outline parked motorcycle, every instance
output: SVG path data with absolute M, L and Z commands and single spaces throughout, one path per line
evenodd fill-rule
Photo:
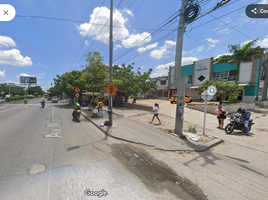
M 245 120 L 240 116 L 232 116 L 230 119 L 230 123 L 226 125 L 225 130 L 225 131 L 227 134 L 231 134 L 234 130 L 240 130 L 245 133 L 246 133 L 245 127 L 243 121 Z M 249 126 L 249 131 L 251 130 L 251 126 L 254 124 L 252 119 L 249 120 L 248 128 Z
M 79 120 L 81 114 L 81 110 L 76 110 L 73 114 L 73 119 L 75 120 Z

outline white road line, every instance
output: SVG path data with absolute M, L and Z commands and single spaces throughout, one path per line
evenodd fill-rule
M 54 117 L 54 107 L 53 105 L 52 117 Z
M 21 109 L 22 110 L 28 108 L 28 106 L 26 106 Z
M 0 112 L 0 113 L 11 110 L 15 108 L 20 107 L 18 106 L 11 108 Z
M 0 109 L 5 108 L 7 107 L 0 107 Z

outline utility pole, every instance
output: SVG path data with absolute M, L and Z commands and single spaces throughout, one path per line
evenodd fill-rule
M 112 83 L 112 73 L 113 75 L 112 71 L 113 57 L 113 0 L 110 0 L 110 32 L 109 43 L 110 41 L 109 46 L 109 84 Z M 111 109 L 112 107 L 113 101 L 112 96 L 109 96 L 109 105 Z M 112 111 L 109 115 L 109 126 L 112 126 Z
M 185 81 L 181 76 L 181 65 L 182 53 L 183 41 L 183 37 L 185 30 L 185 20 L 184 13 L 186 8 L 188 4 L 188 0 L 182 0 L 182 3 L 180 15 L 179 24 L 177 36 L 176 50 L 175 61 L 175 73 L 174 80 L 176 80 L 175 87 L 176 85 L 177 91 L 177 98 L 176 115 L 175 128 L 175 132 L 180 138 L 183 134 L 183 127 L 184 109 L 185 99 L 184 101 L 185 91 Z

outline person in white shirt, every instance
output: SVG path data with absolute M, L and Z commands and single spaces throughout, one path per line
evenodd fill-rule
M 158 119 L 159 123 L 158 125 L 161 125 L 161 122 L 158 116 L 159 115 L 158 110 L 159 110 L 159 106 L 156 102 L 154 105 L 155 106 L 154 110 L 148 112 L 154 112 L 154 114 L 151 122 L 148 123 L 152 123 L 153 122 L 155 117 Z

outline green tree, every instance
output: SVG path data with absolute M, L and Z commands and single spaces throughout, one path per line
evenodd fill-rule
M 108 72 L 109 70 L 107 65 L 103 64 L 104 59 L 98 51 L 94 51 L 92 54 L 91 50 L 86 56 L 86 60 L 87 64 L 85 66 L 81 66 L 84 68 L 82 78 L 86 79 L 86 84 L 85 88 L 89 89 L 93 94 L 93 103 L 94 101 L 94 94 L 95 92 L 99 92 L 104 93 L 104 89 L 108 86 L 108 77 L 109 79 Z
M 36 98 L 38 96 L 38 92 L 34 92 L 33 94 Z
M 219 99 L 219 104 L 222 105 L 222 102 L 223 98 L 228 97 L 228 102 L 232 102 L 237 101 L 238 96 L 241 94 L 244 88 L 243 87 L 239 87 L 237 83 L 233 82 L 229 82 L 226 80 L 220 79 L 218 80 L 207 80 L 198 87 L 198 92 L 200 95 L 203 91 L 208 89 L 208 87 L 212 85 L 216 87 L 217 89 L 216 97 L 220 98 Z
M 242 46 L 239 44 L 232 45 L 228 45 L 229 51 L 232 54 L 228 55 L 223 55 L 218 58 L 214 59 L 214 63 L 222 63 L 237 64 L 236 75 L 235 81 L 236 80 L 237 82 L 239 78 L 240 64 L 246 62 L 251 62 L 256 59 L 259 58 L 261 58 L 264 50 L 266 49 L 264 48 L 259 47 L 261 46 L 254 47 L 255 43 L 257 42 L 258 38 L 254 40 L 247 43 Z
M 113 68 L 113 76 L 114 84 L 115 84 L 119 91 L 123 92 L 125 95 L 125 100 L 127 103 L 128 96 L 132 94 L 136 94 L 142 90 L 137 82 L 137 77 L 132 69 L 135 68 L 131 65 L 126 66 L 125 63 L 124 65 L 123 63 L 121 68 L 119 65 L 114 65 Z
M 86 88 L 86 81 L 83 77 L 82 79 L 82 73 L 81 71 L 73 70 L 74 71 L 64 73 L 62 76 L 58 75 L 55 76 L 57 77 L 53 79 L 54 81 L 54 86 L 49 88 L 49 92 L 53 93 L 53 95 L 60 95 L 64 92 L 66 96 L 71 97 L 69 98 L 74 98 L 75 93 L 75 88 L 77 88 L 77 86 L 80 90 L 80 94 L 86 91 L 85 86 Z
M 138 74 L 137 77 L 138 84 L 141 90 L 144 94 L 150 90 L 151 89 L 157 89 L 157 87 L 156 83 L 151 82 L 150 80 L 150 76 L 152 72 L 153 69 L 151 68 L 147 71 L 149 72 L 144 72 L 142 75 L 140 71 L 138 71 L 142 68 L 138 68 L 137 73 Z

